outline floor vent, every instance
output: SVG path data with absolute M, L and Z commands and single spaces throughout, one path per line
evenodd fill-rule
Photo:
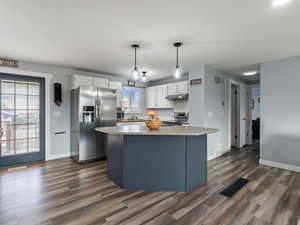
M 230 198 L 231 197 L 235 194 L 240 190 L 242 189 L 244 185 L 246 185 L 249 181 L 249 180 L 242 178 L 240 178 L 237 180 L 228 187 L 221 192 L 220 194 L 224 195 L 225 196 Z

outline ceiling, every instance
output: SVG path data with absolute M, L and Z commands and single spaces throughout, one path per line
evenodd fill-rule
M 140 70 L 147 70 L 151 79 L 160 79 L 172 75 L 175 65 L 175 49 L 172 45 L 176 40 L 185 43 L 180 50 L 180 65 L 186 72 L 200 64 L 207 64 L 215 68 L 241 76 L 241 72 L 247 69 L 258 68 L 261 62 L 293 56 L 300 54 L 300 1 L 296 0 L 281 8 L 272 8 L 270 0 L 190 0 L 186 1 L 178 0 L 131 0 L 127 1 L 113 0 L 62 0 L 58 1 L 50 0 L 28 0 L 24 1 L 14 0 L 0 0 L 1 5 L 0 10 L 1 31 L 0 40 L 0 56 L 14 59 L 100 71 L 126 76 L 130 77 L 133 67 L 133 50 L 129 47 L 133 42 L 142 45 L 138 52 L 138 66 Z

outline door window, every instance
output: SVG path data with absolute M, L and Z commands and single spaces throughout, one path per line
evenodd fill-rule
M 0 111 L 1 117 L 1 125 L 2 135 L 0 149 L 0 157 L 31 153 L 40 151 L 39 145 L 40 129 L 39 119 L 40 113 L 40 83 L 38 82 L 21 81 L 13 80 L 0 80 L 1 98 L 1 106 Z

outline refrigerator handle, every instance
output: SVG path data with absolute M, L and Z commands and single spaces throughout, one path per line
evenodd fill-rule
M 99 108 L 98 107 L 98 94 L 95 100 L 95 120 L 98 121 L 99 120 L 98 115 Z
M 98 105 L 98 120 L 100 124 L 101 127 L 101 102 L 99 98 Z

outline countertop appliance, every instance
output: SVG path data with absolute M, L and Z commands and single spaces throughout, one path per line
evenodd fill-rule
M 80 87 L 71 91 L 71 155 L 74 160 L 78 162 L 82 162 L 106 157 L 105 142 L 104 143 L 105 138 L 95 131 L 96 127 L 116 126 L 117 102 L 116 90 L 112 89 L 89 87 Z
M 188 112 L 174 112 L 174 116 L 172 120 L 167 120 L 162 122 L 168 125 L 179 125 L 188 124 L 189 114 Z

